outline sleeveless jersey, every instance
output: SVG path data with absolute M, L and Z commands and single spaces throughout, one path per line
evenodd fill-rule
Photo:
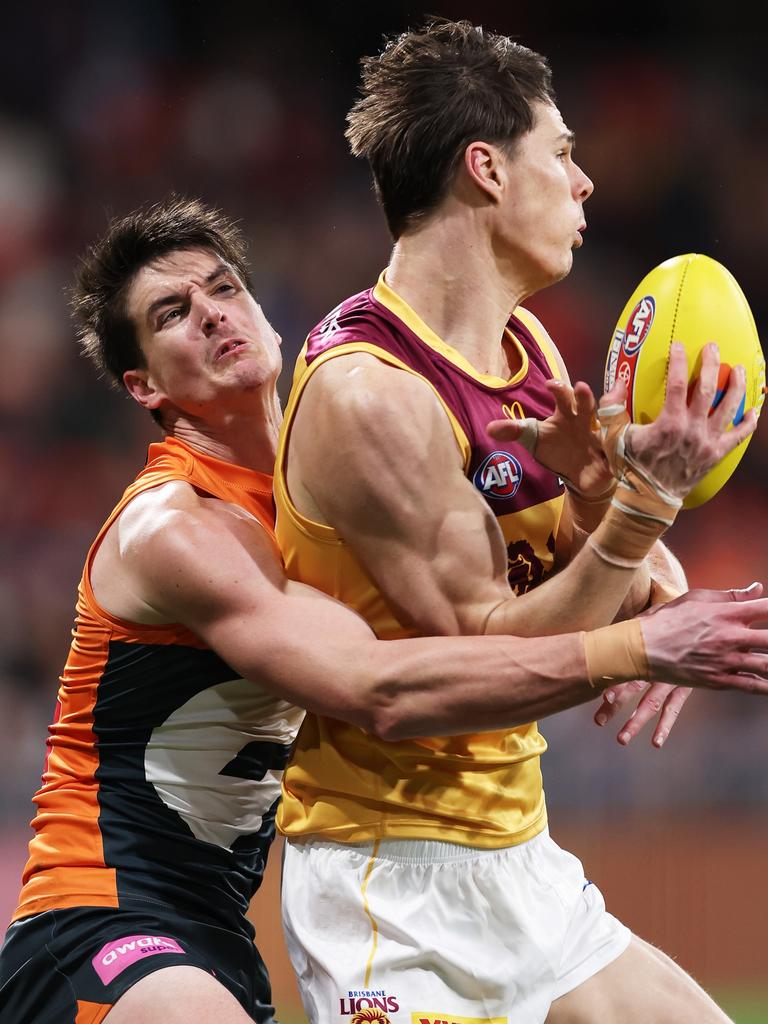
M 544 381 L 560 373 L 549 341 L 533 316 L 520 307 L 509 320 L 503 343 L 516 349 L 520 370 L 509 380 L 479 374 L 461 354 L 441 340 L 386 284 L 383 273 L 376 286 L 345 301 L 311 332 L 298 363 L 284 423 L 275 476 L 278 539 L 288 574 L 341 600 L 359 612 L 382 640 L 415 635 L 396 620 L 389 604 L 351 550 L 331 527 L 306 519 L 293 505 L 286 485 L 285 462 L 291 427 L 304 387 L 318 367 L 329 360 L 353 352 L 365 352 L 424 380 L 442 404 L 463 457 L 464 471 L 495 514 L 508 548 L 508 575 L 513 590 L 519 595 L 541 582 L 553 566 L 556 536 L 563 504 L 563 487 L 557 476 L 542 468 L 520 445 L 495 442 L 484 431 L 488 421 L 505 416 L 546 418 L 555 408 Z M 285 774 L 277 827 L 289 836 L 320 834 L 340 842 L 359 842 L 382 838 L 427 838 L 485 847 L 499 847 L 522 842 L 543 830 L 547 819 L 538 757 L 547 747 L 535 724 L 477 735 L 385 742 L 341 721 L 308 715 L 300 732 L 292 762 Z
M 265 692 L 256 681 L 244 680 L 196 636 L 181 625 L 146 626 L 115 618 L 98 605 L 91 588 L 90 573 L 94 557 L 108 528 L 136 494 L 171 481 L 187 481 L 198 493 L 238 505 L 260 523 L 275 549 L 271 477 L 197 452 L 176 438 L 150 445 L 147 464 L 117 505 L 89 550 L 79 588 L 73 641 L 61 679 L 55 718 L 50 728 L 42 785 L 33 799 L 37 809 L 16 919 L 47 910 L 83 906 L 120 907 L 123 897 L 165 904 L 193 917 L 251 930 L 243 915 L 260 882 L 272 836 L 281 776 L 303 712 Z

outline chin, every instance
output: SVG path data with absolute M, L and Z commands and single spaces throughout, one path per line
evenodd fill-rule
M 571 271 L 573 263 L 573 253 L 569 251 L 566 257 L 547 265 L 541 267 L 541 281 L 538 290 L 546 288 L 564 279 Z

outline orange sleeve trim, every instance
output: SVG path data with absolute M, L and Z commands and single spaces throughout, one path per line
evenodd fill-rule
M 115 1004 L 101 1004 L 78 1000 L 75 1020 L 73 1024 L 100 1024 L 111 1010 Z

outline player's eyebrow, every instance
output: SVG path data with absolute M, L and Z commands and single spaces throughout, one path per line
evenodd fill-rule
M 567 130 L 558 136 L 557 141 L 563 141 L 569 145 L 573 149 L 575 146 L 575 132 Z
M 150 322 L 157 311 L 165 306 L 183 302 L 185 299 L 185 295 L 179 292 L 174 292 L 161 297 L 153 301 L 148 308 L 146 314 L 147 321 Z M 228 274 L 233 272 L 231 267 L 227 264 L 221 262 L 203 279 L 206 286 L 211 284 L 220 278 Z

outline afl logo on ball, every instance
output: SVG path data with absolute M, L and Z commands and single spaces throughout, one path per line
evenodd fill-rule
M 523 475 L 522 467 L 518 460 L 507 452 L 497 451 L 487 456 L 476 471 L 473 477 L 473 484 L 487 497 L 501 499 L 511 498 L 518 491 Z
M 625 332 L 625 336 L 623 346 L 626 356 L 632 356 L 638 351 L 646 337 L 652 325 L 655 312 L 655 301 L 651 295 L 642 297 L 629 316 Z

